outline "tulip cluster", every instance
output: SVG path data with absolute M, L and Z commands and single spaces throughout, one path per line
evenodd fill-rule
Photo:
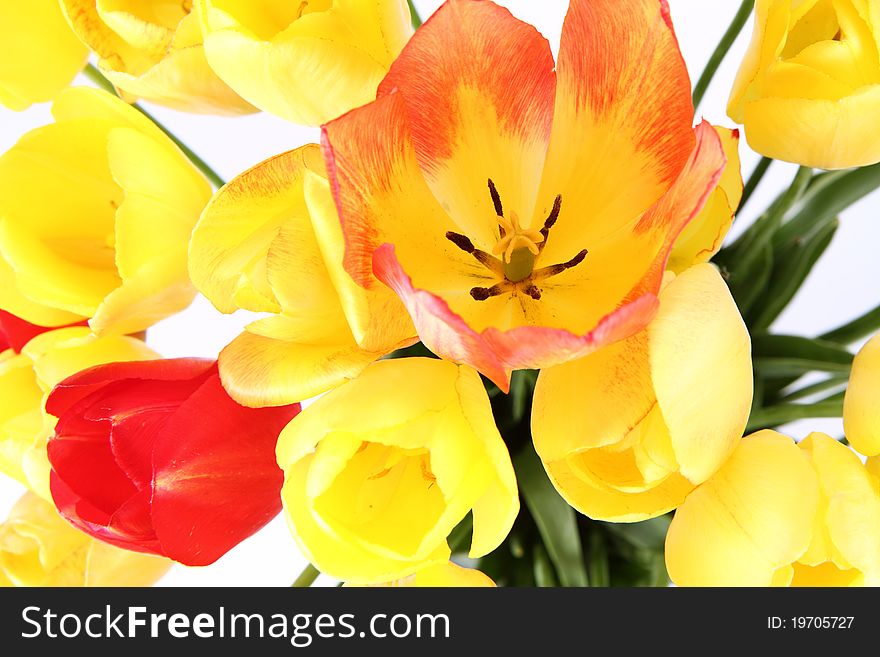
M 880 420 L 874 382 L 880 371 L 880 336 L 854 357 L 847 347 L 878 327 L 864 317 L 818 339 L 770 334 L 769 328 L 832 238 L 836 213 L 880 181 L 873 169 L 815 174 L 811 169 L 855 167 L 880 162 L 880 144 L 873 128 L 880 73 L 873 4 L 854 0 L 757 0 L 755 38 L 733 87 L 729 111 L 755 152 L 802 165 L 791 187 L 731 244 L 726 235 L 768 164 L 743 185 L 739 131 L 696 119 L 694 97 L 666 0 L 570 0 L 557 57 L 536 29 L 489 0 L 448 0 L 417 30 L 405 0 L 232 0 L 158 1 L 42 0 L 0 8 L 0 28 L 14 52 L 0 67 L 0 103 L 16 111 L 52 99 L 54 122 L 26 134 L 0 158 L 0 470 L 29 489 L 0 529 L 0 585 L 148 585 L 175 563 L 208 567 L 281 513 L 310 568 L 353 586 L 438 586 L 664 584 L 695 585 L 880 585 Z M 320 139 L 260 162 L 226 182 L 134 103 L 141 100 L 191 112 L 229 115 L 266 111 L 292 122 L 321 127 Z M 146 330 L 186 308 L 199 292 L 222 314 L 259 313 L 216 357 L 164 359 L 146 343 Z M 822 400 L 843 418 L 848 445 L 817 432 L 798 443 L 773 429 L 811 409 L 795 400 L 836 387 L 848 390 Z M 97 59 L 86 71 L 104 90 L 68 86 L 91 52 Z M 815 369 L 832 373 L 818 384 L 804 385 L 799 377 Z M 612 573 L 610 551 L 628 566 Z

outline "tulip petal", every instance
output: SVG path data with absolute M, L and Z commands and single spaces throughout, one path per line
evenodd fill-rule
M 670 433 L 673 448 L 682 475 L 696 484 L 706 480 L 725 460 L 742 434 L 750 412 L 752 397 L 752 374 L 749 334 L 725 283 L 715 268 L 707 263 L 686 270 L 661 292 L 660 309 L 648 328 L 652 380 L 657 399 Z
M 5 4 L 0 22 L 0 40 L 4 45 L 4 56 L 0 61 L 0 104 L 15 110 L 24 110 L 33 103 L 49 101 L 63 88 L 71 83 L 86 61 L 88 51 L 72 32 L 59 9 L 57 0 L 30 0 L 26 2 Z
M 772 431 L 762 431 L 743 439 L 728 461 L 711 479 L 696 489 L 678 509 L 667 534 L 666 545 L 666 565 L 672 580 L 680 586 L 768 586 L 785 578 L 773 579 L 779 569 L 788 569 L 808 549 L 820 493 L 816 474 L 793 441 Z
M 363 351 L 355 344 L 351 335 L 327 336 L 315 343 L 302 340 L 303 333 L 297 323 L 284 316 L 266 318 L 257 323 L 259 328 L 251 326 L 220 353 L 220 370 L 224 387 L 235 400 L 246 406 L 256 407 L 285 405 L 313 397 L 357 376 L 367 366 L 383 354 Z M 257 333 L 271 326 L 273 337 L 268 337 Z
M 407 7 L 397 0 L 368 2 L 341 0 L 323 3 L 322 10 L 302 12 L 304 7 L 285 2 L 257 3 L 241 0 L 197 0 L 205 40 L 205 52 L 212 69 L 243 97 L 259 108 L 300 124 L 319 125 L 373 99 L 379 82 L 412 31 Z M 277 79 L 285 79 L 284 85 L 267 83 Z
M 265 525 L 281 509 L 280 492 L 283 476 L 275 461 L 275 445 L 279 432 L 301 410 L 298 404 L 275 409 L 248 409 L 238 405 L 224 392 L 216 371 L 169 418 L 153 450 L 154 479 L 152 501 L 152 522 L 165 555 L 188 565 L 208 565 Z
M 880 411 L 877 400 L 877 382 L 880 378 L 880 334 L 869 340 L 860 350 L 854 360 L 847 389 L 845 395 L 843 416 L 845 433 L 849 442 L 857 451 L 868 456 L 880 455 Z
M 572 0 L 563 26 L 557 71 L 558 85 L 552 135 L 539 197 L 539 207 L 550 207 L 556 194 L 562 195 L 564 209 L 546 247 L 546 257 L 553 262 L 566 261 L 571 244 L 589 249 L 645 212 L 669 189 L 684 167 L 694 147 L 690 82 L 673 30 L 666 0 Z
M 691 220 L 676 240 L 666 268 L 679 274 L 691 266 L 708 261 L 718 252 L 733 222 L 734 216 L 742 198 L 743 188 L 739 151 L 739 131 L 715 127 L 722 143 L 727 162 L 717 186 L 710 196 L 700 213 Z
M 880 112 L 880 84 L 862 88 L 859 92 L 836 101 L 804 98 L 762 98 L 745 104 L 744 121 L 746 128 L 746 137 L 751 148 L 769 157 L 797 163 L 814 168 L 839 169 L 872 164 L 880 160 L 880 139 L 870 118 Z
M 505 215 L 522 217 L 525 228 L 534 214 L 537 191 L 549 139 L 555 89 L 554 61 L 547 41 L 533 27 L 514 18 L 509 11 L 492 3 L 463 0 L 444 3 L 406 45 L 379 89 L 379 96 L 397 91 L 402 98 L 416 158 L 435 197 L 457 225 L 459 231 L 473 239 L 478 247 L 489 252 L 498 240 L 497 212 L 486 185 L 491 178 L 501 197 Z M 531 224 L 540 230 L 546 215 Z M 426 84 L 424 71 L 431 71 L 430 83 Z
M 318 148 L 310 144 L 262 162 L 229 182 L 211 199 L 193 233 L 189 251 L 189 271 L 194 283 L 222 313 L 231 313 L 241 307 L 257 312 L 278 312 L 280 308 L 266 277 L 265 257 L 284 222 L 295 222 L 302 237 L 296 264 L 301 273 L 311 274 L 303 284 L 304 288 L 323 279 L 320 275 L 324 268 L 314 246 L 314 238 L 309 235 L 308 212 L 303 200 L 302 181 L 307 170 L 323 172 L 324 168 Z M 242 305 L 238 296 L 243 289 L 249 290 L 245 298 L 253 301 Z
M 827 558 L 840 568 L 853 568 L 865 575 L 868 585 L 880 585 L 880 495 L 875 490 L 869 474 L 857 456 L 848 448 L 824 434 L 812 433 L 799 446 L 810 458 L 817 473 L 823 496 L 828 499 L 825 517 L 819 521 L 826 526 L 832 549 Z

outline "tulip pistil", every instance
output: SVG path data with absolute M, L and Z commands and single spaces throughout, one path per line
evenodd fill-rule
M 540 300 L 542 293 L 535 283 L 579 265 L 585 258 L 588 252 L 585 248 L 567 262 L 556 264 L 536 270 L 535 266 L 548 240 L 550 231 L 559 218 L 562 202 L 562 196 L 557 194 L 552 208 L 541 230 L 521 227 L 517 214 L 511 211 L 508 218 L 505 214 L 501 197 L 494 182 L 489 178 L 488 186 L 499 226 L 499 239 L 490 253 L 476 248 L 467 236 L 450 231 L 446 233 L 446 238 L 459 248 L 472 256 L 502 280 L 491 287 L 475 287 L 470 290 L 471 297 L 480 302 L 506 293 L 515 294 L 521 292 L 535 300 Z

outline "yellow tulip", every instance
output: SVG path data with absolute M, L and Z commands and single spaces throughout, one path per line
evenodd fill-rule
M 201 15 L 205 51 L 211 67 L 231 87 L 256 107 L 300 124 L 319 125 L 375 99 L 377 87 L 412 33 L 411 19 L 406 0 L 296 0 L 195 0 Z
M 389 582 L 370 585 L 376 587 L 495 587 L 494 581 L 479 570 L 461 567 L 451 561 L 426 567 L 407 577 Z M 345 586 L 358 586 L 346 583 Z
M 380 361 L 369 366 L 359 377 L 326 394 L 303 411 L 280 434 L 276 459 L 286 475 L 281 497 L 291 532 L 308 559 L 322 572 L 355 584 L 375 584 L 404 578 L 428 566 L 446 563 L 451 553 L 445 538 L 469 512 L 473 512 L 473 537 L 469 555 L 475 559 L 494 550 L 507 536 L 519 509 L 516 481 L 507 449 L 493 421 L 489 398 L 476 371 L 437 359 L 409 358 Z
M 0 525 L 0 586 L 87 587 L 130 586 L 150 586 L 163 576 L 172 564 L 169 560 L 118 548 L 92 538 L 76 529 L 61 517 L 52 504 L 31 493 L 26 493 L 14 506 L 7 521 Z
M 763 155 L 812 167 L 831 169 L 868 165 L 880 161 L 880 134 L 876 129 L 876 117 L 880 111 L 880 61 L 878 57 L 880 14 L 874 0 L 757 0 L 754 36 L 734 85 L 728 108 L 730 117 L 744 125 L 749 146 Z
M 3 55 L 0 59 L 0 104 L 14 110 L 24 110 L 34 103 L 52 100 L 62 89 L 69 85 L 86 62 L 88 51 L 71 30 L 59 8 L 58 0 L 28 0 L 24 2 L 4 2 L 0 8 L 0 41 L 3 45 Z
M 143 98 L 178 110 L 219 114 L 242 114 L 256 110 L 221 81 L 208 65 L 205 55 L 199 18 L 192 10 L 193 0 L 174 2 L 162 0 L 60 0 L 63 9 L 77 36 L 97 54 L 99 68 L 127 99 Z
M 208 183 L 165 134 L 137 111 L 109 93 L 89 88 L 72 88 L 61 93 L 52 108 L 56 122 L 30 132 L 0 158 L 0 308 L 40 326 L 57 326 L 89 319 L 94 332 L 135 333 L 188 306 L 195 293 L 186 272 L 186 248 L 191 230 L 211 193 Z
M 677 274 L 694 265 L 709 261 L 720 249 L 732 224 L 743 194 L 743 183 L 739 150 L 739 131 L 714 126 L 721 141 L 727 161 L 717 186 L 710 194 L 705 205 L 698 215 L 691 220 L 677 238 L 669 257 L 666 267 Z
M 554 485 L 573 507 L 592 518 L 621 522 L 639 521 L 665 513 L 679 505 L 697 485 L 707 480 L 726 460 L 744 430 L 751 404 L 752 378 L 749 335 L 724 281 L 712 265 L 702 264 L 686 270 L 661 290 L 659 312 L 644 331 L 575 361 L 541 371 L 536 385 L 532 415 L 532 434 L 536 448 Z
M 880 456 L 880 396 L 878 392 L 880 377 L 880 333 L 866 343 L 855 357 L 845 395 L 843 417 L 845 433 L 850 444 L 859 452 L 868 456 Z
M 70 375 L 98 364 L 158 358 L 157 354 L 140 340 L 125 336 L 93 336 L 86 327 L 70 327 L 44 333 L 30 340 L 19 355 L 11 350 L 0 353 L 0 397 L 3 401 L 0 411 L 0 472 L 13 477 L 47 500 L 51 500 L 49 489 L 49 465 L 46 453 L 46 443 L 54 429 L 56 418 L 44 413 L 45 398 L 55 385 Z
M 814 432 L 798 446 L 789 438 L 773 431 L 762 431 L 744 438 L 726 464 L 708 481 L 694 491 L 677 510 L 666 539 L 666 564 L 673 582 L 685 586 L 880 586 L 880 491 L 875 480 L 853 451 L 826 435 Z
M 226 184 L 209 203 L 194 231 L 189 254 L 190 277 L 196 286 L 221 312 L 230 313 L 240 309 L 274 314 L 249 325 L 219 356 L 220 370 L 225 389 L 240 403 L 251 406 L 285 405 L 317 395 L 358 375 L 371 362 L 398 347 L 413 343 L 416 332 L 401 301 L 385 287 L 367 290 L 354 283 L 343 268 L 344 241 L 318 145 L 309 145 L 269 159 Z

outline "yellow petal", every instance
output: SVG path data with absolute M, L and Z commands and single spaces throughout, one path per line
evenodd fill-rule
M 685 271 L 661 292 L 659 313 L 648 327 L 652 378 L 657 399 L 670 433 L 673 448 L 682 475 L 696 484 L 706 480 L 724 462 L 745 428 L 752 401 L 752 376 L 750 336 L 726 285 L 714 266 L 703 264 Z
M 495 583 L 487 576 L 478 570 L 459 566 L 451 561 L 444 564 L 440 564 L 427 567 L 406 578 L 384 583 L 371 585 L 378 587 L 494 587 Z M 357 586 L 346 583 L 345 586 Z
M 853 451 L 824 434 L 814 432 L 800 444 L 800 448 L 808 455 L 817 473 L 826 509 L 820 521 L 827 527 L 830 551 L 826 556 L 840 570 L 853 569 L 863 574 L 867 582 L 880 585 L 880 497 L 868 472 Z
M 666 538 L 666 565 L 672 580 L 680 586 L 766 586 L 776 583 L 788 583 L 793 574 L 790 566 L 808 549 L 819 498 L 818 478 L 807 460 L 792 440 L 773 431 L 761 431 L 743 439 L 724 466 L 709 480 L 696 489 L 677 510 Z
M 10 350 L 0 353 L 0 396 L 3 400 L 0 410 L 0 472 L 27 484 L 27 476 L 22 466 L 22 460 L 36 438 L 42 426 L 40 411 L 43 393 L 39 386 L 34 373 L 31 360 L 27 356 L 15 354 Z
M 0 586 L 6 582 L 12 586 L 150 586 L 165 574 L 171 565 L 169 560 L 112 547 L 88 536 L 67 523 L 57 512 L 52 504 L 29 492 L 17 502 L 10 513 L 9 519 L 0 526 Z
M 282 497 L 292 531 L 309 558 L 322 571 L 355 583 L 378 583 L 405 577 L 424 567 L 448 560 L 447 535 L 471 509 L 474 514 L 474 538 L 470 553 L 477 557 L 496 547 L 507 534 L 519 509 L 516 483 L 507 450 L 494 424 L 487 396 L 477 373 L 442 360 L 416 358 L 375 362 L 358 377 L 315 401 L 281 432 L 276 456 L 286 475 Z
M 0 63 L 0 104 L 15 110 L 23 110 L 34 103 L 48 101 L 70 83 L 85 63 L 88 51 L 72 32 L 59 8 L 58 0 L 30 0 L 26 2 L 5 2 L 0 10 L 0 40 L 3 44 L 4 54 Z
M 255 106 L 297 123 L 319 125 L 375 98 L 376 88 L 412 31 L 407 4 L 401 0 L 379 0 L 367 3 L 351 0 L 310 2 L 307 6 L 276 0 L 253 2 L 241 0 L 196 0 L 205 38 L 204 49 L 211 67 L 230 87 Z M 285 85 L 275 84 L 277 79 L 285 79 Z
M 689 222 L 676 241 L 667 264 L 667 268 L 679 274 L 690 266 L 708 261 L 718 252 L 733 222 L 734 214 L 742 199 L 743 185 L 739 152 L 739 131 L 715 127 L 723 146 L 727 162 L 717 187 L 712 193 L 702 211 Z
M 864 345 L 854 359 L 847 389 L 845 395 L 843 417 L 845 433 L 850 444 L 860 453 L 870 456 L 880 455 L 880 404 L 878 404 L 877 389 L 880 378 L 880 335 L 876 335 Z

